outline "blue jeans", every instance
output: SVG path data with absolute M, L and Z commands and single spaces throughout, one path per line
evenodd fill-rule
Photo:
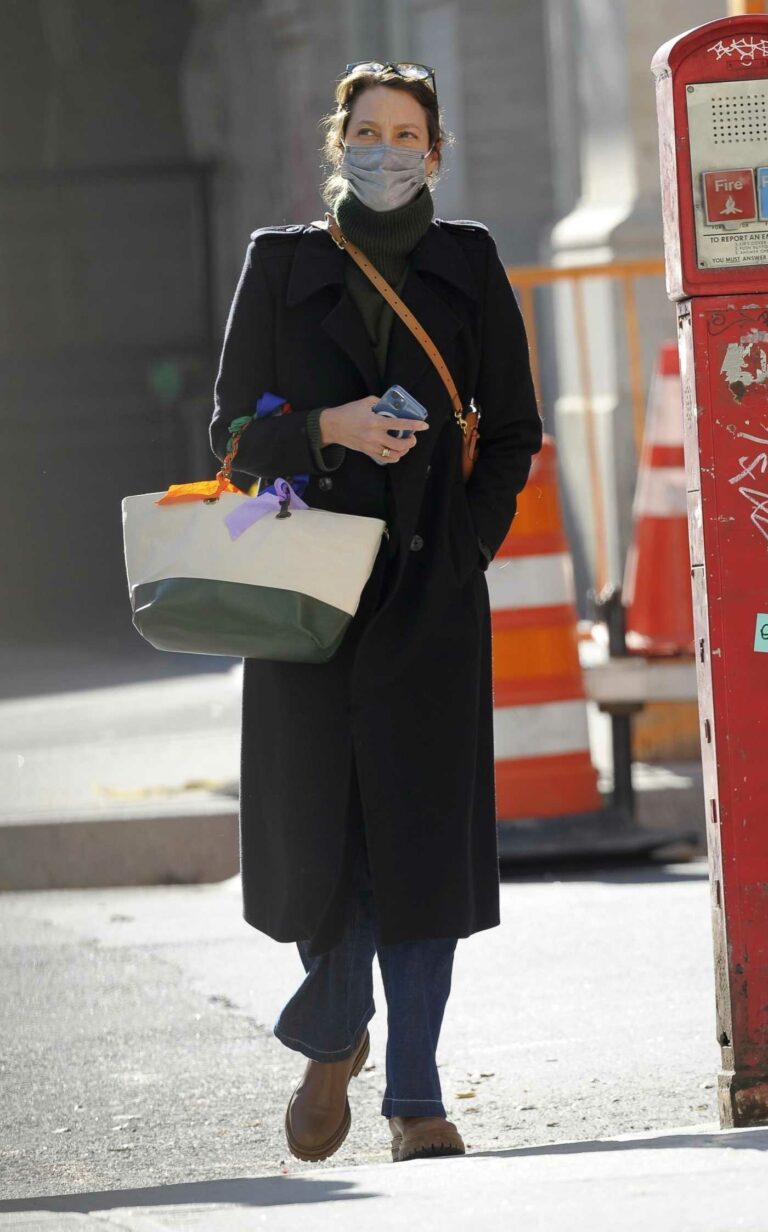
M 388 1036 L 386 1054 L 386 1087 L 381 1110 L 383 1116 L 445 1116 L 435 1055 L 450 987 L 456 938 L 436 939 L 381 945 L 365 849 L 356 865 L 345 931 L 340 943 L 324 953 L 309 957 L 306 942 L 297 942 L 306 975 L 298 989 L 283 1008 L 272 1030 L 283 1044 L 318 1062 L 346 1059 L 356 1051 L 365 1027 L 374 1014 L 372 963 L 377 953 L 387 1003 Z

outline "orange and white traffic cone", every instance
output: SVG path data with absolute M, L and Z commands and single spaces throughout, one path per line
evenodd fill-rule
M 518 501 L 518 510 L 507 537 L 486 572 L 492 615 L 492 631 L 496 804 L 499 858 L 509 865 L 646 854 L 674 843 L 690 843 L 691 835 L 675 829 L 647 829 L 636 824 L 631 805 L 615 796 L 610 804 L 603 804 L 590 754 L 586 695 L 578 651 L 578 626 L 571 555 L 563 528 L 558 488 L 555 443 L 546 435 L 540 453 L 534 457 L 529 480 Z
M 627 558 L 623 590 L 626 613 L 627 646 L 629 650 L 651 656 L 692 653 L 694 640 L 687 516 L 686 479 L 684 462 L 682 397 L 678 353 L 676 343 L 662 345 L 652 383 L 633 508 L 633 536 Z
M 542 450 L 534 458 L 528 484 L 519 497 L 518 510 L 509 533 L 486 573 L 492 614 L 496 796 L 502 854 L 505 834 L 519 819 L 542 819 L 574 815 L 601 808 L 596 775 L 590 756 L 586 698 L 578 652 L 577 623 L 572 560 L 563 527 L 558 490 L 555 443 L 545 435 Z

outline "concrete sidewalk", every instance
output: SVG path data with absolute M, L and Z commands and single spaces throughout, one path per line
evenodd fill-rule
M 279 1193 L 335 1194 L 335 1177 L 384 1164 L 375 1185 L 410 1184 L 389 1174 L 411 1169 L 390 1164 L 388 1128 L 380 1108 L 385 1085 L 386 1004 L 376 964 L 370 1060 L 351 1088 L 352 1130 L 337 1155 L 319 1165 L 300 1163 L 286 1149 L 282 1118 L 305 1061 L 275 1040 L 271 1026 L 302 977 L 297 947 L 277 944 L 242 921 L 239 882 L 234 878 L 222 884 L 0 894 L 0 1197 L 40 1210 L 44 1197 L 100 1193 L 124 1207 L 126 1190 L 171 1193 L 194 1181 L 194 1197 L 235 1178 L 272 1176 L 279 1182 L 307 1181 Z M 459 1125 L 470 1155 L 455 1165 L 483 1163 L 498 1151 L 513 1152 L 499 1186 L 516 1194 L 517 1161 L 565 1155 L 597 1167 L 591 1143 L 620 1136 L 668 1135 L 671 1127 L 717 1128 L 716 1086 L 720 1055 L 716 1040 L 709 890 L 705 865 L 688 864 L 509 879 L 501 887 L 502 926 L 460 941 L 437 1059 L 447 1115 Z M 656 1150 L 650 1162 L 668 1160 L 669 1152 Z M 261 1181 L 268 1198 L 276 1188 Z
M 279 1177 L 226 1176 L 213 1181 L 0 1204 L 0 1232 L 229 1232 L 249 1232 L 267 1227 L 273 1232 L 292 1232 L 301 1227 L 338 1232 L 390 1230 L 404 1223 L 423 1232 L 464 1232 L 469 1226 L 483 1232 L 636 1232 L 764 1232 L 768 1227 L 767 1130 L 745 1130 L 723 1133 L 681 1128 L 661 1134 L 633 1135 L 590 1142 L 570 1142 L 448 1159 L 331 1170 L 315 1176 Z
M 218 670 L 131 683 L 110 684 L 107 664 L 103 686 L 0 700 L 0 890 L 207 882 L 225 879 L 238 871 L 237 786 L 239 771 L 242 662 Z M 695 855 L 705 853 L 705 823 L 700 763 L 634 766 L 638 822 L 651 830 L 675 828 L 700 835 Z M 590 744 L 603 792 L 611 788 L 610 720 L 589 702 Z
M 238 871 L 237 794 L 241 693 L 241 668 L 0 701 L 0 890 L 140 884 L 189 883 L 221 880 Z

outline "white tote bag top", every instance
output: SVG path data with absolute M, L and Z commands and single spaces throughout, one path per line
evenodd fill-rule
M 258 498 L 225 490 L 214 499 L 158 504 L 163 492 L 124 497 L 122 504 L 125 563 L 135 628 L 157 649 L 323 663 L 334 654 L 358 606 L 362 590 L 372 570 L 387 525 L 381 519 L 309 508 L 282 482 L 291 502 L 266 493 Z
M 155 504 L 163 492 L 125 497 L 122 501 L 126 566 L 130 591 L 143 584 L 169 578 L 207 578 L 225 582 L 261 585 L 299 592 L 353 615 L 359 604 L 361 572 L 367 567 L 366 579 L 372 567 L 385 525 L 381 519 L 312 509 L 293 508 L 286 519 L 268 513 L 232 541 L 224 520 L 238 504 L 255 498 L 224 493 L 214 505 L 201 502 L 163 506 Z

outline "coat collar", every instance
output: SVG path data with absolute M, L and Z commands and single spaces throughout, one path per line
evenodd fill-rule
M 306 229 L 296 250 L 287 286 L 287 306 L 295 306 L 326 286 L 344 285 L 346 261 L 350 259 L 333 241 L 326 231 L 313 224 Z M 409 264 L 412 270 L 433 275 L 454 286 L 474 301 L 479 294 L 477 282 L 460 243 L 438 220 L 433 220 L 411 253 Z

